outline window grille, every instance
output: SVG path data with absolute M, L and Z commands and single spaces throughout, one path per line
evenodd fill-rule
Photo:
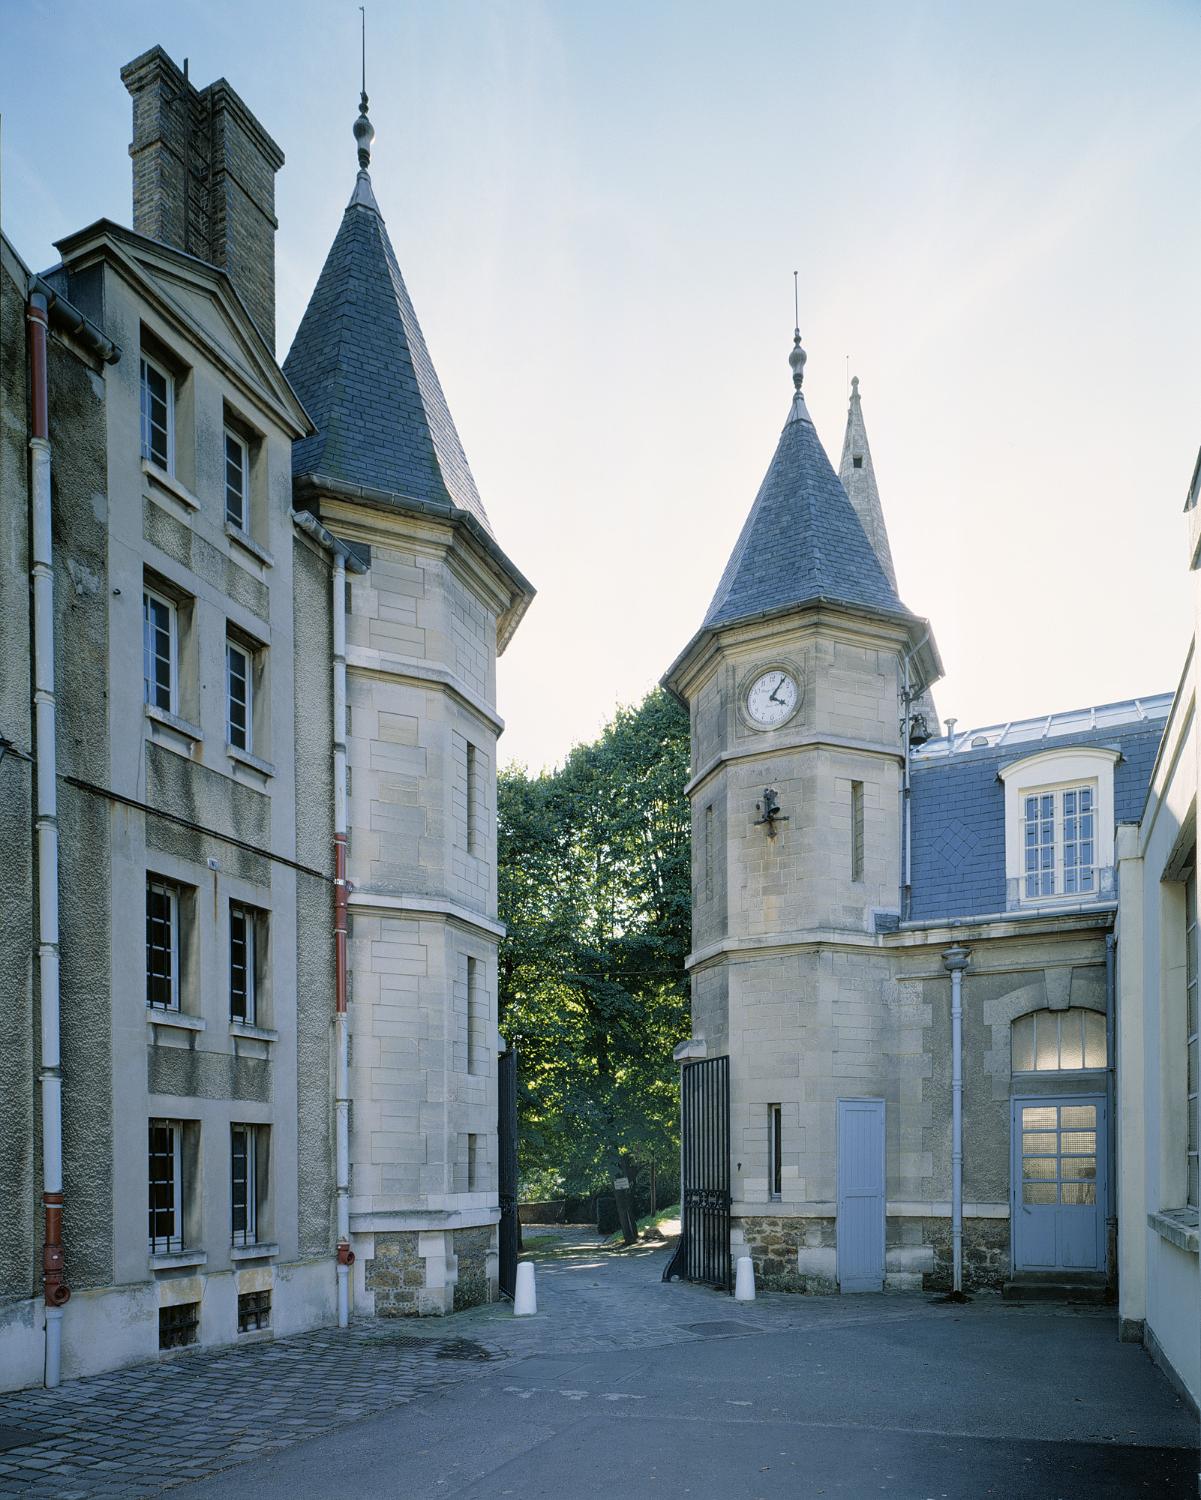
M 1024 892 L 1027 899 L 1044 899 L 1056 896 L 1091 894 L 1098 888 L 1095 861 L 1096 788 L 1090 784 L 1045 790 L 1027 794 L 1024 799 Z
M 141 455 L 168 473 L 173 472 L 173 425 L 174 381 L 161 369 L 143 356 L 140 362 Z
M 774 1201 L 782 1198 L 782 1108 L 780 1104 L 770 1104 L 768 1108 L 769 1116 L 769 1172 L 770 1196 Z
M 264 1329 L 270 1327 L 271 1295 L 270 1289 L 255 1292 L 241 1293 L 238 1297 L 238 1332 L 242 1333 Z
M 248 446 L 245 441 L 227 428 L 225 434 L 225 515 L 228 523 L 243 531 L 248 530 L 246 504 L 249 488 Z
M 180 1151 L 181 1128 L 177 1122 L 153 1120 L 149 1122 L 148 1182 L 149 1192 L 149 1247 L 152 1254 L 177 1253 L 182 1250 L 182 1181 Z
M 176 680 L 177 628 L 175 607 L 168 601 L 148 590 L 143 591 L 144 702 L 172 714 L 176 709 Z
M 714 855 L 713 845 L 714 835 L 714 813 L 713 804 L 705 806 L 704 817 L 703 869 L 705 900 L 712 899 L 714 891 L 714 879 L 713 875 Z
M 231 1197 L 232 1241 L 235 1246 L 253 1245 L 256 1241 L 256 1229 L 255 1128 L 243 1125 L 233 1125 L 231 1129 Z
M 256 1008 L 255 942 L 256 938 L 256 922 L 254 913 L 243 905 L 230 904 L 230 1019 L 255 1024 Z
M 158 879 L 148 878 L 146 889 L 146 1004 L 154 1008 L 178 1010 L 180 1006 L 179 981 L 179 896 L 176 888 Z
M 159 1308 L 159 1349 L 164 1350 L 192 1345 L 197 1341 L 200 1303 L 195 1302 Z
M 227 744 L 250 753 L 253 747 L 253 703 L 252 659 L 249 651 L 229 640 L 226 647 Z
M 1198 1123 L 1199 1035 L 1198 978 L 1198 906 L 1196 873 L 1195 868 L 1186 881 L 1186 1016 L 1187 1058 L 1187 1161 L 1188 1205 L 1195 1207 L 1201 1205 L 1201 1194 L 1199 1190 Z

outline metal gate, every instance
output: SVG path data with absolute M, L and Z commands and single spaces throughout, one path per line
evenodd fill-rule
M 666 1282 L 676 1276 L 727 1291 L 732 1291 L 730 1168 L 729 1058 L 724 1056 L 684 1065 L 681 1077 L 682 1173 L 681 1189 L 682 1219 L 680 1239 L 675 1254 L 662 1276 Z
M 498 1056 L 498 1183 L 500 1216 L 498 1229 L 499 1245 L 499 1283 L 502 1293 L 510 1298 L 514 1295 L 519 1247 L 517 1137 L 516 1049 L 512 1046 Z

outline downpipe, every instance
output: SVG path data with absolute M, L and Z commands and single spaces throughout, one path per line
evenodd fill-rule
M 957 943 L 943 952 L 943 962 L 951 977 L 952 1069 L 952 1300 L 965 1300 L 963 1290 L 963 1136 L 962 1113 L 963 1089 L 963 1013 L 962 992 L 963 976 L 970 960 L 970 951 Z
M 47 299 L 41 291 L 31 293 L 27 311 L 31 392 L 32 433 L 29 441 L 31 493 L 31 572 L 34 636 L 34 710 L 36 741 L 36 837 L 39 924 L 38 941 L 40 1017 L 40 1082 L 42 1122 L 43 1290 L 45 1317 L 45 1387 L 56 1388 L 61 1383 L 63 1309 L 71 1294 L 65 1278 L 65 1258 L 62 1240 L 63 1194 L 62 1171 L 62 1083 L 60 1033 L 59 862 L 57 811 L 56 716 L 54 669 L 54 586 L 51 513 L 51 451 L 48 432 Z
M 344 555 L 335 552 L 332 578 L 333 598 L 333 698 L 335 1006 L 336 1256 L 338 1327 L 347 1327 L 350 1319 L 350 1269 L 354 1259 L 349 1233 L 349 1068 L 348 988 L 347 777 L 346 715 L 346 571 Z

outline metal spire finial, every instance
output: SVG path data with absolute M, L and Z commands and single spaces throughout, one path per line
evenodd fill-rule
M 799 324 L 799 307 L 798 272 L 794 271 L 794 312 L 795 316 L 794 345 L 789 357 L 789 362 L 793 375 L 794 391 L 799 395 L 801 391 L 807 354 L 802 345 Z
M 371 149 L 375 136 L 375 130 L 368 117 L 368 98 L 365 85 L 365 7 L 360 5 L 362 36 L 362 76 L 359 115 L 353 126 L 353 132 L 357 145 L 360 171 L 367 172 L 371 158 Z

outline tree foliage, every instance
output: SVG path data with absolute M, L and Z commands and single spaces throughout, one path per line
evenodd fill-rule
M 656 689 L 635 709 L 620 709 L 596 742 L 573 749 L 561 769 L 534 776 L 512 767 L 499 777 L 499 906 L 509 933 L 501 943 L 499 993 L 501 1032 L 518 1046 L 521 1175 L 524 1183 L 584 1194 L 626 1170 L 630 1162 L 674 1164 L 678 1153 L 678 1083 L 671 1049 L 688 1034 L 688 994 L 684 963 L 690 936 L 690 821 L 685 789 L 689 765 L 688 717 L 675 701 Z

